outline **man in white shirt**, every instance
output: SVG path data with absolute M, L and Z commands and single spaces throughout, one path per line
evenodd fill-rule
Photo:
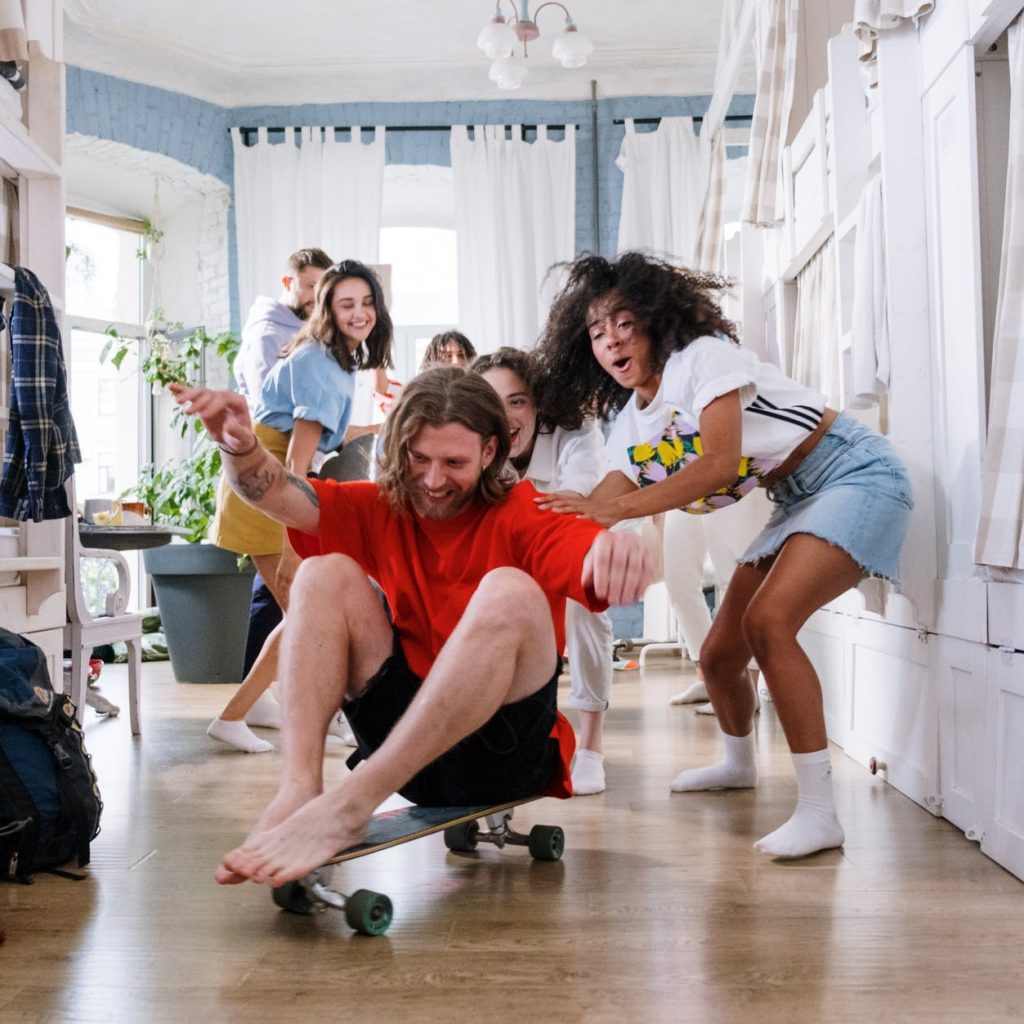
M 234 372 L 239 390 L 246 398 L 251 410 L 258 399 L 263 381 L 288 343 L 302 327 L 313 307 L 316 285 L 332 261 L 320 248 L 304 248 L 288 257 L 284 274 L 281 279 L 282 291 L 278 301 L 262 295 L 255 300 L 242 331 L 242 340 L 234 365 Z

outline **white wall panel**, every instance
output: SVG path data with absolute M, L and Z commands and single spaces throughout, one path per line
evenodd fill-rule
M 994 757 L 994 781 L 992 786 L 990 822 L 982 841 L 982 851 L 1019 877 L 1024 878 L 1024 654 L 991 648 L 988 652 L 987 676 L 989 693 L 986 708 L 986 728 L 987 748 Z
M 975 573 L 973 550 L 979 511 L 982 455 L 985 437 L 980 247 L 973 51 L 964 47 L 927 93 L 923 103 L 927 229 L 933 337 L 933 373 L 936 452 L 935 462 L 937 567 L 940 578 L 970 578 Z
M 917 631 L 864 620 L 853 620 L 848 625 L 847 637 L 850 650 L 851 667 L 848 675 L 846 753 L 867 767 L 873 759 L 885 766 L 883 777 L 907 796 L 936 813 L 939 807 L 937 748 L 938 744 L 936 686 L 930 666 L 930 647 Z
M 979 838 L 984 831 L 990 765 L 985 740 L 987 691 L 985 673 L 987 648 L 981 644 L 935 636 L 930 642 L 938 685 L 939 715 L 939 768 L 943 816 L 965 831 L 970 838 Z

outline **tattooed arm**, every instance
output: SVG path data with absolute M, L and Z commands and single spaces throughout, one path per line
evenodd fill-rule
M 254 433 L 245 398 L 237 393 L 174 384 L 169 388 L 188 414 L 198 415 L 212 438 L 221 448 L 225 475 L 232 488 L 248 503 L 270 517 L 304 532 L 316 533 L 319 525 L 319 503 L 315 490 L 306 479 L 289 472 L 260 444 Z

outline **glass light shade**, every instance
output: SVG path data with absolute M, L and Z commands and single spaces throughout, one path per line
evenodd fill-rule
M 478 46 L 488 58 L 495 59 L 507 58 L 511 56 L 518 42 L 515 30 L 507 24 L 499 17 L 497 17 L 480 31 L 477 41 Z
M 528 72 L 525 60 L 520 57 L 510 57 L 496 60 L 492 63 L 489 73 L 489 78 L 497 84 L 501 89 L 510 90 L 519 89 Z
M 576 68 L 584 65 L 593 50 L 593 43 L 573 25 L 569 25 L 555 40 L 552 51 L 553 56 L 565 68 Z

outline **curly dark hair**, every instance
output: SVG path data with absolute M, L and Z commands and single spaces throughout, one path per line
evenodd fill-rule
M 313 311 L 303 327 L 282 352 L 283 359 L 302 345 L 312 340 L 320 343 L 332 354 L 343 370 L 350 373 L 360 369 L 392 368 L 393 323 L 385 303 L 382 286 L 374 271 L 366 265 L 354 260 L 346 260 L 330 265 L 317 283 Z M 354 352 L 350 351 L 342 333 L 336 326 L 331 308 L 335 289 L 342 281 L 359 277 L 370 289 L 376 314 L 376 324 L 366 340 Z
M 477 356 L 476 350 L 469 338 L 459 331 L 452 329 L 434 335 L 428 344 L 421 362 L 420 371 L 435 365 L 446 365 L 448 361 L 446 353 L 447 347 L 450 343 L 455 343 L 461 351 L 466 365 Z
M 612 261 L 586 253 L 569 263 L 558 265 L 569 273 L 566 283 L 555 299 L 535 354 L 539 362 L 537 403 L 549 416 L 558 409 L 557 419 L 565 429 L 578 429 L 588 415 L 607 419 L 625 405 L 631 393 L 606 374 L 593 356 L 587 323 L 588 311 L 597 300 L 614 295 L 619 301 L 619 308 L 631 312 L 638 326 L 651 337 L 654 367 L 660 372 L 671 355 L 702 335 L 724 334 L 739 344 L 736 326 L 724 316 L 715 296 L 731 284 L 719 275 L 691 270 L 664 259 L 640 252 L 625 252 Z
M 504 345 L 493 352 L 477 356 L 465 369 L 482 375 L 493 369 L 505 369 L 514 373 L 523 380 L 536 407 L 538 433 L 551 433 L 557 427 L 569 430 L 579 429 L 580 423 L 562 401 L 550 402 L 552 408 L 542 407 L 538 398 L 547 391 L 549 399 L 557 398 L 552 389 L 546 389 L 541 386 L 542 369 L 536 351 L 529 352 Z

